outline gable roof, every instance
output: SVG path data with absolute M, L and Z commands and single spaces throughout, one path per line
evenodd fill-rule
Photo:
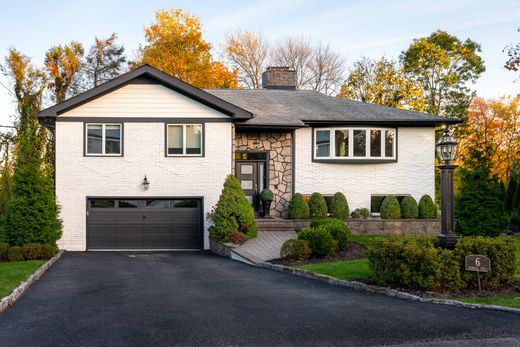
M 206 91 L 216 96 L 251 112 L 255 117 L 242 123 L 243 126 L 271 127 L 301 127 L 310 124 L 331 124 L 338 123 L 361 124 L 389 124 L 415 126 L 435 126 L 443 124 L 451 124 L 460 123 L 460 120 L 418 112 L 409 111 L 380 105 L 333 97 L 311 90 L 284 90 L 262 89 L 251 90 L 229 89 L 207 89 Z
M 152 79 L 169 88 L 175 91 L 214 109 L 230 116 L 234 119 L 241 120 L 249 119 L 253 117 L 252 113 L 201 89 L 197 88 L 174 77 L 148 65 L 144 65 L 96 87 L 39 112 L 37 116 L 41 119 L 56 118 L 62 113 L 79 106 L 85 103 L 126 85 L 136 80 Z

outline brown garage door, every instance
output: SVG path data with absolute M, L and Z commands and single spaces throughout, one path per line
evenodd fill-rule
M 92 198 L 88 200 L 87 235 L 88 250 L 111 249 L 202 249 L 202 211 L 200 199 L 177 198 L 169 199 L 162 198 L 152 199 Z

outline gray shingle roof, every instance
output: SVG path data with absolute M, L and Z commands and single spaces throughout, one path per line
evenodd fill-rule
M 418 124 L 438 124 L 458 123 L 458 120 L 417 112 L 402 110 L 390 107 L 327 96 L 317 91 L 303 90 L 282 90 L 262 89 L 252 90 L 230 89 L 207 89 L 206 91 L 228 102 L 253 113 L 254 117 L 242 124 L 260 126 L 292 126 L 296 127 L 303 126 L 308 123 L 338 123 L 342 122 L 359 123 L 401 123 L 409 125 Z

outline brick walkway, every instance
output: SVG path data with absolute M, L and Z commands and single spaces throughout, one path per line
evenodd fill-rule
M 277 258 L 279 257 L 280 248 L 285 241 L 296 236 L 296 232 L 292 231 L 285 231 L 281 232 L 259 232 L 256 238 L 248 241 L 242 245 L 232 250 L 232 252 L 254 263 L 258 263 Z

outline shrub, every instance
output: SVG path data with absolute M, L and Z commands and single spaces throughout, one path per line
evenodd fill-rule
M 499 237 L 495 238 L 485 237 L 461 237 L 455 246 L 455 251 L 462 261 L 464 261 L 465 256 L 472 254 L 478 254 L 486 256 L 490 258 L 491 266 L 491 271 L 487 273 L 480 273 L 483 287 L 487 289 L 496 289 L 504 285 L 510 284 L 513 281 L 515 273 L 515 239 L 511 237 Z M 467 286 L 475 288 L 478 286 L 476 273 L 468 272 L 464 271 L 462 277 Z
M 9 248 L 9 244 L 5 243 L 0 243 L 0 262 L 5 261 L 7 261 L 8 250 Z
M 296 193 L 293 197 L 289 204 L 288 209 L 288 218 L 293 219 L 309 219 L 310 215 L 309 207 L 304 198 L 302 194 Z
M 369 217 L 370 213 L 368 209 L 366 208 L 358 208 L 353 211 L 352 210 L 351 217 L 354 219 L 366 219 Z
M 348 218 L 350 212 L 349 210 L 349 206 L 346 198 L 344 194 L 340 192 L 338 192 L 333 195 L 330 205 L 330 213 L 332 217 L 340 219 L 344 219 Z
M 208 216 L 214 224 L 209 227 L 209 231 L 211 239 L 219 241 L 228 241 L 232 233 L 239 232 L 243 233 L 248 240 L 257 236 L 257 227 L 254 216 L 254 211 L 244 194 L 239 181 L 232 175 L 228 175 L 224 184 L 224 187 L 214 210 Z
M 22 247 L 18 246 L 13 246 L 8 248 L 8 261 L 21 261 L 25 260 L 23 252 Z
M 380 208 L 380 215 L 382 219 L 399 219 L 401 216 L 401 212 L 399 203 L 397 199 L 394 195 L 388 195 L 383 201 Z
M 438 213 L 437 208 L 432 199 L 429 195 L 423 195 L 420 200 L 418 208 L 419 216 L 420 219 L 435 219 L 438 217 Z
M 313 221 L 310 226 L 312 228 L 323 226 L 329 232 L 332 237 L 337 243 L 337 249 L 340 251 L 347 251 L 352 240 L 350 231 L 347 226 L 341 220 L 334 218 L 321 218 Z
M 229 242 L 236 244 L 241 244 L 248 240 L 247 239 L 245 235 L 243 233 L 239 232 L 235 232 L 229 236 Z
M 312 255 L 316 257 L 325 257 L 329 256 L 333 254 L 336 247 L 336 242 L 328 231 L 324 226 L 320 226 L 315 228 L 307 227 L 300 230 L 298 234 L 298 239 L 307 241 L 312 252 Z
M 49 259 L 53 257 L 56 253 L 56 248 L 52 245 L 46 244 L 42 244 L 41 247 L 41 259 Z
M 413 197 L 409 196 L 407 196 L 402 199 L 400 206 L 401 210 L 401 218 L 408 219 L 416 219 L 418 216 L 418 206 L 416 201 Z
M 272 202 L 274 198 L 274 196 L 273 192 L 269 189 L 265 189 L 261 191 L 260 196 L 261 200 L 265 202 Z
M 41 253 L 42 248 L 41 244 L 35 243 L 30 243 L 22 246 L 23 253 L 26 260 L 37 260 L 42 258 L 42 251 Z
M 312 194 L 308 203 L 311 218 L 326 217 L 327 215 L 327 205 L 325 200 L 322 194 L 316 192 Z
M 282 246 L 280 252 L 280 257 L 286 260 L 292 261 L 307 260 L 310 256 L 312 252 L 309 246 L 309 243 L 305 240 L 294 239 L 290 239 L 285 241 Z

